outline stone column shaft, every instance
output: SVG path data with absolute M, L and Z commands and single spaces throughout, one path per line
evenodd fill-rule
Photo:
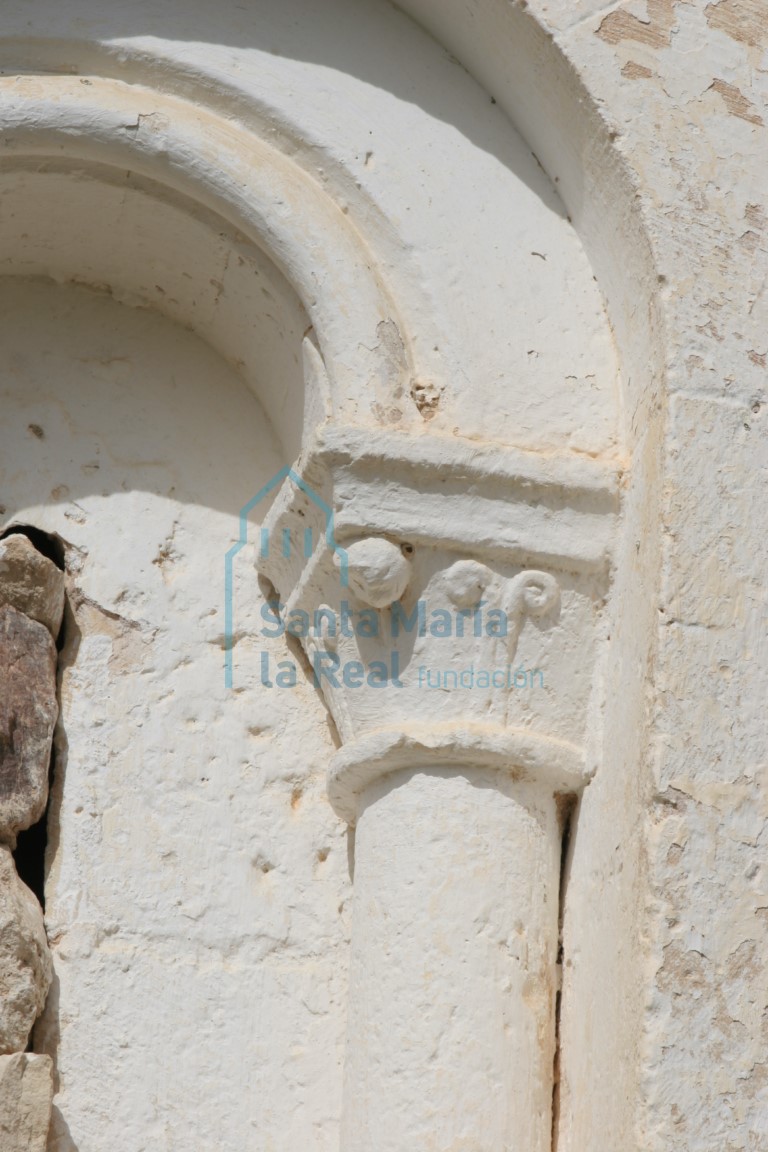
M 342 1152 L 403 1152 L 404 1148 L 446 1152 L 549 1152 L 551 1138 L 552 1070 L 554 1054 L 560 836 L 554 799 L 544 789 L 493 769 L 436 769 L 398 772 L 371 785 L 360 798 L 356 831 L 353 921 Z

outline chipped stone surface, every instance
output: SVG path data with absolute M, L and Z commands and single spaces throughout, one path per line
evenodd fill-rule
M 53 1089 L 52 1062 L 49 1056 L 26 1053 L 19 1053 L 0 1057 L 0 1146 L 4 1152 L 46 1152 Z
M 47 800 L 52 738 L 58 712 L 56 692 L 56 648 L 46 627 L 9 605 L 0 607 L 0 838 L 12 842 L 17 833 L 33 824 L 42 816 Z
M 7 848 L 0 846 L 0 1053 L 5 1055 L 21 1051 L 25 1048 L 33 1025 L 43 1008 L 52 978 L 51 962 L 41 910 L 36 898 L 18 878 L 11 853 Z
M 670 44 L 672 31 L 675 21 L 675 8 L 678 0 L 647 0 L 647 13 L 645 17 L 636 15 L 621 5 L 603 18 L 598 28 L 598 35 L 608 43 L 614 45 L 624 41 L 633 41 L 654 48 L 659 48 Z
M 707 4 L 704 11 L 706 19 L 711 28 L 720 30 L 735 40 L 756 48 L 764 47 L 768 33 L 768 14 L 762 0 L 719 0 Z
M 46 626 L 55 640 L 60 630 L 64 607 L 64 574 L 51 560 L 41 554 L 27 537 L 18 532 L 0 540 L 0 606 L 8 605 Z
M 712 81 L 712 87 L 722 98 L 729 113 L 753 124 L 762 125 L 763 119 L 750 99 L 735 86 L 719 78 Z

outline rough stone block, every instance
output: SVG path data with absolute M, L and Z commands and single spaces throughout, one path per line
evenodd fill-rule
M 43 1009 L 52 977 L 52 967 L 41 908 L 35 896 L 19 879 L 10 850 L 0 845 L 0 1054 L 10 1054 L 24 1049 L 34 1022 Z M 5 1152 L 6 1145 L 0 1142 L 0 1148 Z
M 25 1053 L 18 1053 L 13 1055 L 0 1057 L 0 1147 L 3 1152 L 45 1152 L 50 1116 L 53 1088 L 52 1064 L 50 1056 Z
M 0 838 L 11 842 L 18 832 L 36 822 L 43 814 L 47 800 L 51 744 L 58 711 L 56 695 L 56 649 L 50 634 L 44 626 L 8 605 L 0 608 Z
M 63 572 L 49 559 L 40 553 L 25 535 L 13 534 L 0 541 L 0 606 L 9 605 L 44 625 L 55 639 L 60 629 L 63 615 L 65 593 Z

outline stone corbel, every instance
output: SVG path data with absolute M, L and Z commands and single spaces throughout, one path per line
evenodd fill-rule
M 57 716 L 55 639 L 61 626 L 64 604 L 64 574 L 22 534 L 13 534 L 0 541 L 0 799 L 0 1063 L 0 1146 L 4 1152 L 45 1152 L 53 1090 L 51 1057 L 25 1052 L 33 1024 L 43 1008 L 53 974 L 41 906 L 17 874 L 12 853 L 19 833 L 41 819 L 46 807 L 52 739 Z
M 272 585 L 285 628 L 302 642 L 310 670 L 335 722 L 341 745 L 328 769 L 328 792 L 337 814 L 356 828 L 353 915 L 342 1152 L 400 1152 L 406 1148 L 546 1151 L 550 1148 L 555 1031 L 562 799 L 577 794 L 590 776 L 584 753 L 588 705 L 616 494 L 615 479 L 599 469 L 520 458 L 466 459 L 427 440 L 369 438 L 358 430 L 326 436 L 304 460 L 302 486 L 285 486 L 265 528 L 280 547 L 264 549 L 259 569 Z

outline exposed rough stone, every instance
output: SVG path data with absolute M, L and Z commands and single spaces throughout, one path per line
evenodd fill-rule
M 56 649 L 50 634 L 44 626 L 9 605 L 0 608 L 0 838 L 10 841 L 21 830 L 33 824 L 42 816 L 47 800 L 51 743 L 58 710 L 56 695 Z
M 0 541 L 0 606 L 10 605 L 31 618 L 45 625 L 55 639 L 60 629 L 64 606 L 64 574 L 51 560 L 41 554 L 25 535 L 13 534 Z
M 53 1088 L 52 1075 L 52 1062 L 49 1056 L 24 1053 L 18 1053 L 13 1055 L 0 1057 L 0 1148 L 5 1152 L 44 1152 L 47 1140 Z
M 17 1052 L 25 1048 L 31 1028 L 44 1005 L 52 977 L 52 968 L 41 908 L 34 896 L 18 877 L 10 850 L 0 845 L 0 1055 Z

